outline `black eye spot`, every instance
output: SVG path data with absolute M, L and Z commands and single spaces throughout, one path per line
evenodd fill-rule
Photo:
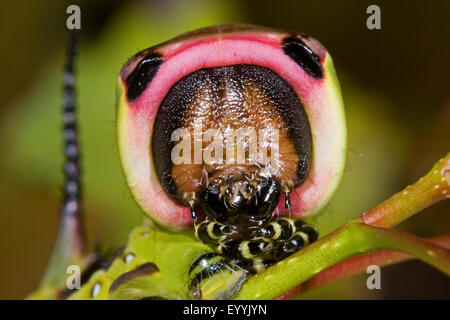
M 153 79 L 163 61 L 162 57 L 157 54 L 150 54 L 143 59 L 137 66 L 134 70 L 128 77 L 126 81 L 127 87 L 127 97 L 129 101 L 131 101 L 139 97 L 146 88 L 148 83 Z
M 282 47 L 285 54 L 291 58 L 311 76 L 314 78 L 319 79 L 323 77 L 323 70 L 320 61 L 319 57 L 307 46 L 301 40 L 294 37 L 290 37 L 285 39 L 284 39 Z

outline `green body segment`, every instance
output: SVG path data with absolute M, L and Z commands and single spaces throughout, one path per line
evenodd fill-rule
M 192 292 L 191 284 L 194 277 L 204 269 L 198 265 L 190 271 L 192 264 L 200 257 L 212 251 L 209 247 L 201 243 L 190 233 L 168 233 L 153 225 L 138 227 L 132 230 L 128 243 L 123 250 L 112 262 L 107 269 L 101 269 L 95 272 L 81 288 L 70 295 L 67 299 L 100 299 L 199 299 Z M 243 271 L 225 268 L 199 282 L 197 291 L 201 292 L 201 299 L 228 299 L 235 295 L 247 278 L 247 274 Z M 31 299 L 52 299 L 57 298 L 57 292 L 62 292 L 65 288 L 65 282 L 56 287 L 49 288 L 43 287 L 29 297 Z

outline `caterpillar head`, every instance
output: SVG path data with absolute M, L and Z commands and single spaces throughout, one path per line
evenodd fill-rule
M 346 146 L 345 122 L 341 95 L 330 55 L 318 41 L 305 35 L 246 25 L 224 25 L 197 30 L 137 53 L 122 68 L 118 81 L 117 127 L 120 155 L 127 182 L 136 200 L 145 213 L 161 224 L 175 228 L 192 226 L 192 209 L 201 217 L 224 223 L 249 227 L 261 225 L 275 214 L 296 217 L 312 216 L 326 204 L 337 185 L 343 170 Z

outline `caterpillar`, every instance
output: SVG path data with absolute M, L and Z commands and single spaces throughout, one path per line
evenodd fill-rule
M 49 270 L 40 289 L 29 298 L 108 299 L 232 299 L 249 278 L 317 240 L 319 231 L 304 220 L 314 216 L 326 204 L 341 178 L 345 157 L 345 123 L 341 95 L 330 55 L 318 41 L 306 35 L 249 25 L 236 24 L 216 26 L 194 31 L 139 52 L 128 60 L 120 71 L 117 83 L 117 133 L 120 157 L 128 186 L 136 201 L 148 218 L 146 224 L 133 230 L 126 245 L 109 258 L 96 255 L 78 257 L 84 246 L 81 217 L 79 149 L 76 126 L 73 64 L 75 53 L 75 40 L 70 41 L 64 79 L 64 134 L 66 161 L 65 168 L 64 202 L 61 212 L 59 236 L 50 265 L 63 255 L 72 257 L 69 261 L 79 261 L 83 268 L 81 289 L 69 289 Z

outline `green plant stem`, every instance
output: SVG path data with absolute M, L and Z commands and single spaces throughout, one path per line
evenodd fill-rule
M 450 276 L 450 252 L 446 249 L 413 235 L 399 231 L 370 226 L 356 221 L 351 221 L 339 229 L 301 250 L 290 257 L 278 263 L 261 273 L 251 277 L 235 299 L 273 299 L 279 296 L 327 268 L 349 257 L 360 254 L 382 249 L 389 249 L 403 252 L 412 255 L 442 271 Z
M 315 289 L 347 277 L 366 272 L 367 267 L 371 265 L 386 266 L 413 259 L 415 257 L 397 251 L 389 250 L 381 250 L 348 258 L 325 270 L 277 298 L 279 300 L 283 300 L 290 299 Z M 449 235 L 426 239 L 447 249 L 450 249 L 450 235 Z

